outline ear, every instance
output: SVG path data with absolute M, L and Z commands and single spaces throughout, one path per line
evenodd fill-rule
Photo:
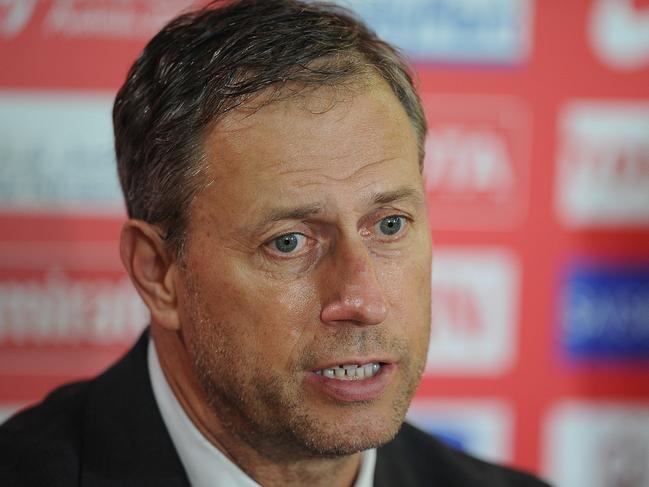
M 169 331 L 177 331 L 180 327 L 177 306 L 177 264 L 155 226 L 140 220 L 128 219 L 123 226 L 120 241 L 120 251 L 121 259 L 135 287 L 151 313 L 152 322 L 160 325 Z

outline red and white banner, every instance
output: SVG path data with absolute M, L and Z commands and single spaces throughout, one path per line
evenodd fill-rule
M 429 125 L 424 170 L 434 243 L 432 333 L 427 368 L 409 418 L 455 446 L 484 457 L 535 470 L 560 487 L 612 485 L 649 486 L 649 379 L 649 31 L 649 0 L 401 0 L 346 0 L 380 35 L 401 47 L 414 63 Z M 111 103 L 129 68 L 148 38 L 175 14 L 192 5 L 190 0 L 0 0 L 0 371 L 0 420 L 64 382 L 96 374 L 121 354 L 147 323 L 147 314 L 119 263 L 117 240 L 124 212 L 114 161 L 111 119 Z

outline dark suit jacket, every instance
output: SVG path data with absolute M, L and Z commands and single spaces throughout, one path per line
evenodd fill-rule
M 149 380 L 146 357 L 148 336 L 146 332 L 127 355 L 104 373 L 93 380 L 63 386 L 50 394 L 44 402 L 13 417 L 0 428 L 0 486 L 36 486 L 51 487 L 66 486 L 101 487 L 105 486 L 132 487 L 189 487 L 189 482 L 158 410 Z M 395 439 L 378 450 L 375 478 L 376 487 L 399 486 L 487 487 L 512 486 L 539 486 L 546 485 L 528 475 L 488 464 L 447 448 L 428 435 L 405 424 Z

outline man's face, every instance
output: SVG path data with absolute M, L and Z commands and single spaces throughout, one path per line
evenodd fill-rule
M 319 90 L 305 97 L 272 103 L 257 111 L 233 113 L 220 122 L 206 142 L 211 182 L 193 201 L 179 303 L 183 336 L 195 369 L 213 411 L 227 429 L 269 456 L 342 455 L 374 447 L 391 439 L 400 426 L 423 369 L 429 338 L 431 245 L 415 133 L 405 112 L 387 86 L 376 81 L 371 88 L 340 96 L 332 108 L 330 92 Z

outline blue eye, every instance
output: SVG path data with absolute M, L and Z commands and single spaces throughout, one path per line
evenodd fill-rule
M 389 216 L 384 218 L 378 223 L 379 231 L 383 234 L 389 236 L 395 235 L 400 231 L 403 226 L 404 222 L 404 217 L 400 216 Z
M 300 234 L 294 233 L 289 233 L 281 236 L 273 240 L 274 245 L 276 249 L 280 252 L 285 253 L 289 253 L 294 251 L 299 245 L 301 240 L 304 236 Z

